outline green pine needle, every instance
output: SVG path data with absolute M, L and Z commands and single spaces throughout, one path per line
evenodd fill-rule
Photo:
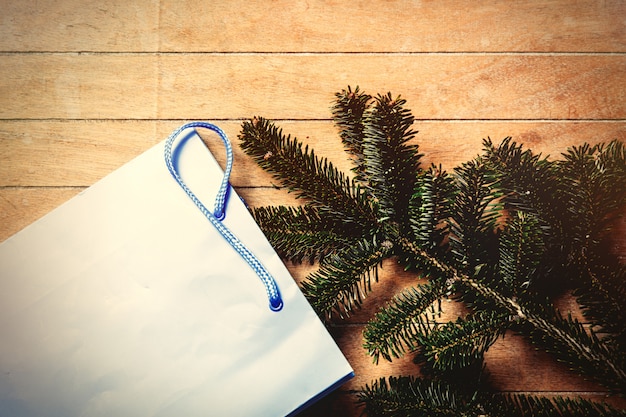
M 465 318 L 459 318 L 454 322 L 449 322 L 430 331 L 420 334 L 418 338 L 420 347 L 418 360 L 425 363 L 435 371 L 448 373 L 477 365 L 482 365 L 485 352 L 502 336 L 509 326 L 509 315 L 490 312 L 481 312 Z
M 504 229 L 500 236 L 499 253 L 499 269 L 502 279 L 511 294 L 515 294 L 531 285 L 543 256 L 544 251 L 543 236 L 537 219 L 532 214 L 518 211 Z
M 364 347 L 377 364 L 380 356 L 387 360 L 400 357 L 408 351 L 417 349 L 418 335 L 430 332 L 435 325 L 435 319 L 441 312 L 440 301 L 446 291 L 446 286 L 433 280 L 422 285 L 404 290 L 385 306 L 378 311 L 373 319 L 369 321 L 363 333 L 364 339 Z
M 604 334 L 603 343 L 612 345 L 616 351 L 626 352 L 626 265 L 612 268 L 606 266 L 594 266 L 593 270 L 589 268 L 589 278 L 586 284 L 577 289 L 575 294 L 585 316 L 590 322 L 595 332 Z
M 494 394 L 460 390 L 444 382 L 412 377 L 391 377 L 380 379 L 364 387 L 358 395 L 358 402 L 370 417 L 445 417 L 449 416 L 482 417 L 611 417 L 626 416 L 626 411 L 616 409 L 610 406 L 580 398 L 568 398 L 557 396 L 552 398 L 524 395 Z
M 335 315 L 342 317 L 348 317 L 354 309 L 360 307 L 362 301 L 371 290 L 371 284 L 372 278 L 378 282 L 378 268 L 384 259 L 388 257 L 391 250 L 388 241 L 378 243 L 366 240 L 354 241 L 341 252 L 332 255 L 322 261 L 319 270 L 309 275 L 302 285 L 302 291 L 318 314 L 325 319 L 330 319 Z
M 550 398 L 525 395 L 521 394 L 517 395 L 502 395 L 494 396 L 491 400 L 490 412 L 484 416 L 521 417 L 525 416 L 542 417 L 611 417 L 626 416 L 626 411 L 620 411 L 608 405 L 601 404 L 581 398 L 568 398 L 560 396 Z
M 409 201 L 416 184 L 421 158 L 417 145 L 407 144 L 417 134 L 412 129 L 414 118 L 409 110 L 404 107 L 406 100 L 399 98 L 394 98 L 389 94 L 376 98 L 373 104 L 364 114 L 363 142 L 362 147 L 364 176 L 367 181 L 367 186 L 377 203 L 382 217 L 391 218 L 402 223 L 407 220 Z
M 348 227 L 355 228 L 364 233 L 376 226 L 376 218 L 364 192 L 347 176 L 338 170 L 325 158 L 318 158 L 313 151 L 294 138 L 285 135 L 273 123 L 261 118 L 256 118 L 242 125 L 242 132 L 239 136 L 242 149 L 256 160 L 259 166 L 269 172 L 287 188 L 319 208 L 323 214 L 339 219 Z
M 365 171 L 363 151 L 364 135 L 364 115 L 366 111 L 370 106 L 372 97 L 361 92 L 357 86 L 353 92 L 350 87 L 336 94 L 336 101 L 332 108 L 333 119 L 339 130 L 339 135 L 346 150 L 354 159 L 355 165 L 353 171 L 356 175 L 357 180 L 364 182 L 365 178 L 363 176 Z
M 410 231 L 416 244 L 425 249 L 432 251 L 443 247 L 445 237 L 449 231 L 446 221 L 451 216 L 450 207 L 453 197 L 453 178 L 440 168 L 434 166 L 418 177 L 415 190 L 409 202 L 409 219 Z
M 501 208 L 497 201 L 499 196 L 495 176 L 481 158 L 477 158 L 456 168 L 454 178 L 457 191 L 451 212 L 450 225 L 450 243 L 457 267 L 465 271 L 471 271 L 477 266 L 493 259 L 492 253 L 495 247 L 496 236 L 494 232 Z
M 320 214 L 319 210 L 314 207 L 308 206 L 289 207 L 284 206 L 276 207 L 260 207 L 252 209 L 253 217 L 272 245 L 280 256 L 293 262 L 301 262 L 305 260 L 312 262 L 323 259 L 331 253 L 335 253 L 347 245 L 349 241 L 358 237 L 353 229 L 345 227 Z
M 391 416 L 396 417 L 456 417 L 484 415 L 482 407 L 475 400 L 474 395 L 457 391 L 447 384 L 441 381 L 426 380 L 412 377 L 390 377 L 375 381 L 370 385 L 366 385 L 358 395 L 358 402 L 365 407 L 368 416 L 375 417 Z

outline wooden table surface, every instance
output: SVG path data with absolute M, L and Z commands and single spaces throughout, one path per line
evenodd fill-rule
M 417 139 L 426 160 L 451 168 L 480 152 L 482 138 L 502 139 L 507 135 L 541 153 L 558 156 L 568 145 L 626 139 L 626 2 L 622 1 L 384 1 L 276 0 L 272 1 L 158 0 L 3 0 L 0 13 L 0 242 L 166 137 L 170 131 L 187 120 L 210 120 L 220 125 L 235 143 L 242 120 L 258 115 L 274 120 L 347 172 L 350 167 L 331 121 L 329 107 L 337 90 L 357 85 L 370 94 L 391 92 L 405 97 L 416 118 Z M 500 341 L 489 351 L 486 360 L 496 389 L 509 392 L 579 395 L 595 399 L 605 398 L 604 389 L 577 376 L 513 335 Z M 361 347 L 361 330 L 376 308 L 398 290 L 414 282 L 392 262 L 386 262 L 381 280 L 361 311 L 346 322 L 337 322 L 331 330 L 358 375 L 310 413 L 321 415 L 358 415 L 348 392 L 381 376 L 417 373 L 410 357 L 375 366 Z M 232 183 L 252 207 L 293 202 L 284 190 L 273 188 L 271 179 L 237 148 Z M 312 267 L 289 265 L 296 279 L 302 279 Z M 623 232 L 616 240 L 616 252 L 626 254 Z M 570 298 L 562 299 L 563 308 L 576 310 Z M 450 305 L 450 319 L 460 311 Z

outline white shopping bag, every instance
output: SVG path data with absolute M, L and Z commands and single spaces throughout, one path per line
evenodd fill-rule
M 0 245 L 0 416 L 20 417 L 33 416 L 49 417 L 102 416 L 112 417 L 281 416 L 295 413 L 354 375 L 347 362 L 239 198 L 227 183 L 231 162 L 224 173 L 195 132 L 195 127 L 206 127 L 221 135 L 233 160 L 228 142 L 219 127 L 197 122 L 180 128 L 172 137 L 133 160 Z

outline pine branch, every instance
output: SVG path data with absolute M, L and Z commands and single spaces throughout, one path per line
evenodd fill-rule
M 356 180 L 363 182 L 365 172 L 363 151 L 364 129 L 364 114 L 371 104 L 371 96 L 360 92 L 358 85 L 353 92 L 350 87 L 336 94 L 336 102 L 332 108 L 333 120 L 339 129 L 339 135 L 346 150 L 353 158 L 355 163 L 353 171 L 356 175 Z
M 432 166 L 430 170 L 424 172 L 418 178 L 415 190 L 409 202 L 409 222 L 410 228 L 407 232 L 411 234 L 414 241 L 417 245 L 430 251 L 436 251 L 442 256 L 446 249 L 443 244 L 449 230 L 445 221 L 451 216 L 450 207 L 453 197 L 452 177 L 445 172 L 439 167 Z
M 557 415 L 609 415 L 612 409 L 579 400 L 493 395 L 480 392 L 484 353 L 505 330 L 509 328 L 529 337 L 537 346 L 549 352 L 573 370 L 622 394 L 626 388 L 626 307 L 625 269 L 603 248 L 611 226 L 626 206 L 626 146 L 617 140 L 606 145 L 571 147 L 559 162 L 551 162 L 507 138 L 498 146 L 485 139 L 484 154 L 456 168 L 450 176 L 439 169 L 422 170 L 412 127 L 414 120 L 404 101 L 389 94 L 372 97 L 355 88 L 338 92 L 332 111 L 343 145 L 355 164 L 353 180 L 266 120 L 256 118 L 243 124 L 242 147 L 257 163 L 309 204 L 298 209 L 284 207 L 255 209 L 254 214 L 281 254 L 295 260 L 320 260 L 320 268 L 301 285 L 320 317 L 347 316 L 367 297 L 382 261 L 392 255 L 431 279 L 428 283 L 402 293 L 380 310 L 364 331 L 365 345 L 376 363 L 380 356 L 389 360 L 414 350 L 423 370 L 438 381 L 404 378 L 377 381 L 359 395 L 372 415 L 472 415 L 476 416 Z M 569 317 L 562 317 L 549 300 L 553 288 L 561 292 L 572 288 L 591 325 L 591 330 Z M 442 325 L 433 321 L 443 298 L 454 292 L 474 311 L 469 317 Z M 457 378 L 468 383 L 457 385 L 440 382 Z
M 367 234 L 377 227 L 376 216 L 363 191 L 349 178 L 338 170 L 325 158 L 320 159 L 311 151 L 296 139 L 285 135 L 273 123 L 261 118 L 257 118 L 244 123 L 240 134 L 241 148 L 256 161 L 259 166 L 272 174 L 278 180 L 301 198 L 307 199 L 325 215 L 342 222 L 345 228 L 351 228 L 363 234 Z
M 476 403 L 474 395 L 458 391 L 441 381 L 427 380 L 411 377 L 389 377 L 388 379 L 382 378 L 371 385 L 366 385 L 363 390 L 358 393 L 358 403 L 364 406 L 369 417 L 389 416 L 398 417 L 417 417 L 421 416 L 428 417 L 455 417 L 472 416 L 477 417 L 485 414 L 480 404 Z
M 525 150 L 508 136 L 496 147 L 489 138 L 483 141 L 484 153 L 485 160 L 489 167 L 495 174 L 496 179 L 503 194 L 503 202 L 506 208 L 511 208 L 518 211 L 529 212 L 537 216 L 541 213 L 546 218 L 542 228 L 558 223 L 562 215 L 562 207 L 555 198 L 558 186 L 558 181 L 555 170 L 555 163 L 535 154 L 529 149 Z
M 503 201 L 507 209 L 532 214 L 538 223 L 536 231 L 541 232 L 544 247 L 542 259 L 535 274 L 534 290 L 548 294 L 553 287 L 563 289 L 569 286 L 591 288 L 590 278 L 588 274 L 589 264 L 607 262 L 604 243 L 612 225 L 626 203 L 626 151 L 624 145 L 616 140 L 607 145 L 570 147 L 562 161 L 550 162 L 506 138 L 498 147 L 494 146 L 489 139 L 485 141 L 485 157 L 493 168 L 504 193 Z
M 624 282 L 625 268 L 607 255 L 604 243 L 618 216 L 623 214 L 623 210 L 626 205 L 626 148 L 622 142 L 612 141 L 607 146 L 601 145 L 592 146 L 586 145 L 569 148 L 563 161 L 558 163 L 559 173 L 564 179 L 564 186 L 559 197 L 567 201 L 569 206 L 569 213 L 565 238 L 570 242 L 568 256 L 570 273 L 575 277 L 575 292 L 586 316 L 592 320 L 592 324 L 599 327 L 598 331 L 608 333 L 603 340 L 618 351 L 626 347 L 626 286 Z
M 455 186 L 457 193 L 451 210 L 452 214 L 450 221 L 450 243 L 456 265 L 465 271 L 471 271 L 479 264 L 489 264 L 489 260 L 498 259 L 494 251 L 497 246 L 497 240 L 494 230 L 501 208 L 497 203 L 498 194 L 494 177 L 482 159 L 476 158 L 455 169 Z
M 563 213 L 567 211 L 566 204 L 558 197 L 560 184 L 558 177 L 555 163 L 535 154 L 530 150 L 523 150 L 522 145 L 515 144 L 510 137 L 504 139 L 500 145 L 494 146 L 489 138 L 484 141 L 484 149 L 485 158 L 490 168 L 494 172 L 498 186 L 502 193 L 502 203 L 505 210 L 510 211 L 511 216 L 515 219 L 517 211 L 526 214 L 537 221 L 536 230 L 537 239 L 542 239 L 544 250 L 541 263 L 537 265 L 537 270 L 534 276 L 538 279 L 528 281 L 536 290 L 545 292 L 548 285 L 555 284 L 554 275 L 563 275 L 555 272 L 555 266 L 565 264 L 562 237 L 563 229 Z
M 331 319 L 334 313 L 342 317 L 349 316 L 353 309 L 360 307 L 361 302 L 371 290 L 371 281 L 372 277 L 378 282 L 378 268 L 384 259 L 388 257 L 391 252 L 390 242 L 384 241 L 379 243 L 362 239 L 346 247 L 343 251 L 325 258 L 320 264 L 319 270 L 309 275 L 301 286 L 304 294 L 320 317 Z
M 462 273 L 450 266 L 440 262 L 423 250 L 403 240 L 403 248 L 413 250 L 416 257 L 424 260 L 423 264 L 427 266 L 431 272 L 439 271 L 438 275 L 449 282 L 462 286 L 467 291 L 471 291 L 488 302 L 507 312 L 521 323 L 528 326 L 527 334 L 543 348 L 557 356 L 557 358 L 596 380 L 608 388 L 622 392 L 626 386 L 626 367 L 623 359 L 619 362 L 615 359 L 621 357 L 618 352 L 611 351 L 593 335 L 588 335 L 580 324 L 562 319 L 557 312 L 548 310 L 535 303 L 531 304 L 521 304 L 516 297 L 509 297 L 493 289 L 486 283 Z
M 316 207 L 306 206 L 291 207 L 283 206 L 276 207 L 260 207 L 252 209 L 253 217 L 272 245 L 280 256 L 293 262 L 302 262 L 305 258 L 311 262 L 318 261 L 348 245 L 350 241 L 358 237 L 352 229 L 342 227 L 327 217 L 321 215 Z
M 598 333 L 604 333 L 603 342 L 612 346 L 615 351 L 626 352 L 626 266 L 621 266 L 610 268 L 606 266 L 598 266 L 593 270 L 588 271 L 589 279 L 586 284 L 578 288 L 574 293 L 585 317 L 591 321 L 592 328 Z
M 538 220 L 533 214 L 519 211 L 514 214 L 514 218 L 507 224 L 500 236 L 499 253 L 499 269 L 500 275 L 508 291 L 512 295 L 524 288 L 528 288 L 536 274 L 537 269 L 543 258 L 545 248 Z
M 523 395 L 482 394 L 475 391 L 460 390 L 441 381 L 431 380 L 412 377 L 389 377 L 388 379 L 382 378 L 365 387 L 358 394 L 358 402 L 365 410 L 370 417 L 425 417 L 438 416 L 505 417 L 611 417 L 626 416 L 626 411 L 616 409 L 608 405 L 596 403 L 582 398 L 568 398 L 559 396 L 552 398 Z
M 563 155 L 564 159 L 557 164 L 558 172 L 563 184 L 557 198 L 567 202 L 567 215 L 563 235 L 564 244 L 568 249 L 569 262 L 585 271 L 587 258 L 598 252 L 599 244 L 609 231 L 615 214 L 626 205 L 626 165 L 624 144 L 614 141 L 606 147 L 600 145 L 592 146 L 587 144 L 577 147 L 572 147 Z
M 425 284 L 410 288 L 397 295 L 385 306 L 378 311 L 373 319 L 369 321 L 363 332 L 365 342 L 363 346 L 377 364 L 380 356 L 389 361 L 394 357 L 399 358 L 408 351 L 414 351 L 417 347 L 417 336 L 431 331 L 435 325 L 434 318 L 441 313 L 441 306 L 440 301 L 447 289 L 445 285 L 436 281 L 430 281 Z
M 605 386 L 618 392 L 623 391 L 626 386 L 626 369 L 623 358 L 619 363 L 616 359 L 620 357 L 619 352 L 610 351 L 606 346 L 602 344 L 594 334 L 587 334 L 581 324 L 575 321 L 563 319 L 556 311 L 550 310 L 535 303 L 522 305 L 515 297 L 507 297 L 490 288 L 479 281 L 467 276 L 461 276 L 458 282 L 506 310 L 522 324 L 527 327 L 526 333 L 530 335 L 531 340 L 547 351 L 553 354 L 560 360 L 585 375 L 592 377 Z
M 459 390 L 443 382 L 412 377 L 382 378 L 371 385 L 366 385 L 359 394 L 358 403 L 363 406 L 369 417 L 450 416 L 494 417 L 609 417 L 626 416 L 626 411 L 616 409 L 606 404 L 602 404 L 581 398 L 567 398 L 558 396 L 553 398 L 524 395 L 490 394 L 482 395 L 477 392 Z
M 450 287 L 463 276 L 457 269 L 440 260 L 439 258 L 431 254 L 422 248 L 413 241 L 401 235 L 398 239 L 398 245 L 403 253 L 407 254 L 416 265 L 417 269 L 422 271 L 425 276 L 429 276 L 435 279 L 445 281 Z
M 587 332 L 582 324 L 570 317 L 564 318 L 555 312 L 551 320 L 543 318 L 550 313 L 530 313 L 530 309 L 526 309 L 530 314 L 525 321 L 533 326 L 527 332 L 533 342 L 555 356 L 559 361 L 564 363 L 580 374 L 594 379 L 604 386 L 614 391 L 623 393 L 626 386 L 626 363 L 622 352 L 612 349 L 606 344 L 601 342 L 594 332 Z
M 481 369 L 485 352 L 502 336 L 509 326 L 509 315 L 492 312 L 480 312 L 465 318 L 459 318 L 454 322 L 449 322 L 442 326 L 437 327 L 428 332 L 423 332 L 417 336 L 419 347 L 417 360 L 421 363 L 427 364 L 429 368 L 439 373 L 450 373 L 454 371 L 460 371 L 472 367 Z
M 368 187 L 378 205 L 381 219 L 391 219 L 400 224 L 404 224 L 408 219 L 408 209 L 410 197 L 415 188 L 421 155 L 416 145 L 410 145 L 406 143 L 415 136 L 416 132 L 411 129 L 414 119 L 410 111 L 404 107 L 406 100 L 398 98 L 394 99 L 389 95 L 378 96 L 372 106 L 365 112 L 364 123 L 364 140 L 362 144 L 364 176 L 368 183 Z

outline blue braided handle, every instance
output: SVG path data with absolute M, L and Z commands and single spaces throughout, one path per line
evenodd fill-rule
M 166 141 L 164 154 L 167 167 L 172 176 L 187 195 L 203 214 L 229 243 L 249 265 L 260 278 L 266 290 L 269 301 L 269 306 L 272 311 L 280 311 L 283 307 L 283 301 L 276 281 L 254 254 L 221 222 L 226 217 L 226 203 L 229 196 L 230 185 L 229 180 L 233 162 L 233 153 L 231 144 L 224 132 L 219 127 L 207 122 L 191 122 L 180 127 L 171 134 Z M 222 181 L 216 197 L 213 213 L 203 204 L 185 183 L 181 177 L 174 163 L 173 152 L 174 144 L 176 140 L 184 130 L 197 127 L 209 129 L 217 133 L 223 141 L 226 149 L 227 161 Z

